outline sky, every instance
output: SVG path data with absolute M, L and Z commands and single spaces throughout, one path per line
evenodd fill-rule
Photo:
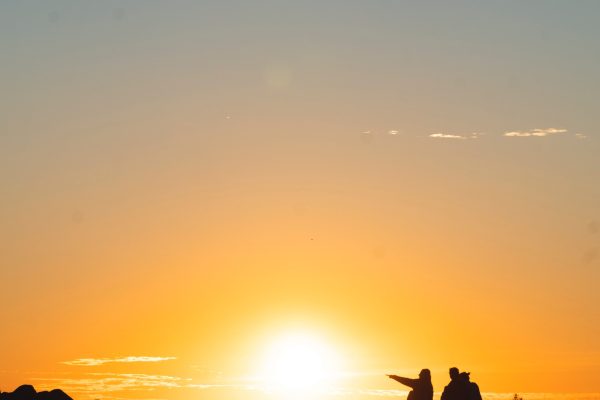
M 539 393 L 569 393 L 582 399 L 597 399 L 600 392 L 600 140 L 598 123 L 600 3 L 595 1 L 196 1 L 5 1 L 0 2 L 0 349 L 0 390 L 9 391 L 26 382 L 41 388 L 60 387 L 77 399 L 284 399 L 290 395 L 266 390 L 259 375 L 271 348 L 285 337 L 306 336 L 337 360 L 335 386 L 326 396 L 358 400 L 406 395 L 406 388 L 385 378 L 387 372 L 415 378 L 422 368 L 431 368 L 437 399 L 452 365 L 470 372 L 487 399 L 510 399 L 512 393 L 529 393 L 524 400 L 548 398 Z

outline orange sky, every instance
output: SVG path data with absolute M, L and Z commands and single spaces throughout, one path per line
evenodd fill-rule
M 404 388 L 384 377 L 387 371 L 416 377 L 420 368 L 431 368 L 437 392 L 447 383 L 447 367 L 466 369 L 485 392 L 600 392 L 599 308 L 600 176 L 594 91 L 598 88 L 595 16 L 600 10 L 596 3 L 565 4 L 552 2 L 434 5 L 345 2 L 292 4 L 97 2 L 82 4 L 60 1 L 53 3 L 7 3 L 0 5 L 0 44 L 9 58 L 0 80 L 5 88 L 0 144 L 0 283 L 0 359 L 0 391 L 28 382 L 40 387 L 63 387 L 80 399 L 113 398 L 178 399 L 196 395 L 211 399 L 260 398 L 251 381 L 270 342 L 289 331 L 307 330 L 324 339 L 343 361 L 342 398 L 364 398 Z M 78 359 L 104 360 L 95 365 L 72 365 Z

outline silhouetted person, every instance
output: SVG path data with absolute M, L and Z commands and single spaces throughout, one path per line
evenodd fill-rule
M 467 400 L 468 393 L 467 386 L 460 378 L 460 374 L 458 368 L 454 367 L 449 369 L 449 373 L 451 381 L 445 387 L 441 396 L 441 400 Z
M 458 376 L 461 382 L 464 386 L 466 390 L 466 400 L 482 400 L 481 394 L 478 386 L 475 382 L 470 382 L 470 372 L 463 372 Z
M 387 375 L 388 377 L 401 383 L 414 389 L 410 391 L 407 400 L 433 400 L 433 386 L 432 386 L 430 370 L 428 369 L 423 369 L 419 374 L 419 379 L 414 379 L 402 377 L 395 375 Z

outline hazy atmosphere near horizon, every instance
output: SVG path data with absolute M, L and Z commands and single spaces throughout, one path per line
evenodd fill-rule
M 406 399 L 409 388 L 385 377 L 386 373 L 416 378 L 422 369 L 430 368 L 436 400 L 449 380 L 448 367 L 470 372 L 486 400 L 510 400 L 516 392 L 526 400 L 600 399 L 600 1 L 282 1 L 141 1 L 0 1 L 0 391 L 9 392 L 24 383 L 41 390 L 60 388 L 76 400 L 223 400 Z

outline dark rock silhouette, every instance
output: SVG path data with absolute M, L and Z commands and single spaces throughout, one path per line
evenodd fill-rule
M 37 400 L 73 400 L 73 399 L 60 389 L 54 389 L 50 391 L 46 391 L 38 392 L 36 399 Z
M 48 391 L 37 392 L 32 385 L 22 385 L 12 392 L 0 392 L 0 400 L 74 400 L 60 389 L 56 389 Z

